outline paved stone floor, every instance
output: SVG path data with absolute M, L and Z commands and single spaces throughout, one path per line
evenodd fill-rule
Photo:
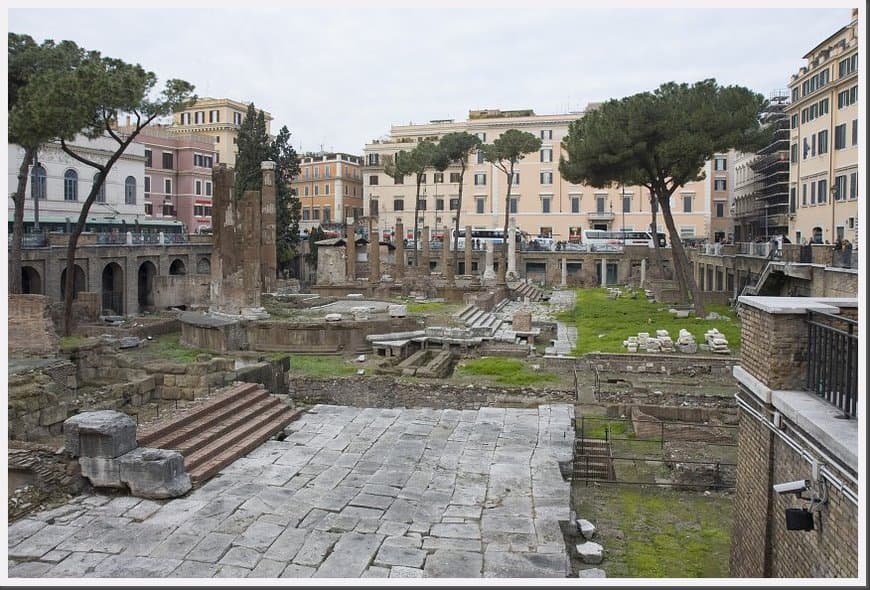
M 569 484 L 562 479 L 557 461 L 570 458 L 572 405 L 542 406 L 536 409 L 484 408 L 477 410 L 384 409 L 318 405 L 289 426 L 286 441 L 269 441 L 184 498 L 159 502 L 123 496 L 84 495 L 66 505 L 13 523 L 9 528 L 9 577 L 132 577 L 136 578 L 265 577 L 566 577 L 568 560 L 559 522 L 569 519 Z

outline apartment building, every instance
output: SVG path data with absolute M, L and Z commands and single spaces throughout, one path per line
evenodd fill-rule
M 706 236 L 709 242 L 722 242 L 726 240 L 732 240 L 734 235 L 734 227 L 731 212 L 735 183 L 735 164 L 736 153 L 733 149 L 725 153 L 715 154 L 713 158 L 706 163 L 704 169 L 710 201 L 708 205 L 709 219 Z
M 218 99 L 205 97 L 199 99 L 191 106 L 174 114 L 173 124 L 170 128 L 171 132 L 178 135 L 187 135 L 191 134 L 211 136 L 214 140 L 217 154 L 215 164 L 224 163 L 233 168 L 238 150 L 237 141 L 238 130 L 247 113 L 248 103 L 222 98 Z M 266 127 L 266 132 L 271 135 L 271 122 L 274 118 L 267 112 L 263 110 Z
M 790 80 L 791 103 L 786 110 L 790 120 L 789 233 L 794 242 L 833 243 L 846 237 L 854 244 L 858 244 L 858 201 L 860 190 L 858 178 L 859 147 L 858 62 L 858 11 L 852 9 L 851 22 L 820 43 L 805 55 L 806 63 Z
M 300 157 L 300 173 L 291 183 L 291 188 L 295 189 L 301 204 L 300 230 L 310 229 L 317 226 L 330 227 L 347 223 L 362 217 L 363 211 L 362 157 L 344 153 L 331 153 L 321 152 L 306 154 Z
M 772 128 L 772 142 L 755 153 L 737 155 L 735 159 L 734 222 L 735 241 L 752 241 L 757 238 L 767 239 L 772 236 L 789 234 L 789 153 L 790 121 L 786 112 L 789 102 L 789 91 L 778 91 L 771 94 L 768 107 L 761 116 L 762 123 Z
M 212 226 L 212 200 L 213 190 L 212 169 L 217 162 L 218 156 L 214 139 L 209 135 L 192 134 L 177 135 L 170 126 L 146 126 L 135 140 L 144 147 L 144 203 L 146 215 L 153 219 L 176 219 L 183 223 L 185 233 L 194 234 L 211 231 Z
M 391 239 L 396 222 L 400 220 L 412 238 L 416 180 L 410 176 L 395 180 L 384 173 L 384 158 L 403 150 L 411 150 L 420 141 L 437 139 L 448 133 L 465 131 L 478 136 L 485 143 L 490 143 L 502 133 L 513 128 L 534 134 L 542 140 L 540 151 L 525 156 L 517 166 L 508 206 L 518 228 L 534 236 L 548 236 L 560 241 L 577 240 L 583 228 L 647 230 L 651 221 L 649 191 L 641 187 L 616 185 L 603 189 L 569 183 L 561 175 L 558 168 L 562 141 L 571 123 L 584 113 L 537 115 L 530 109 L 507 111 L 489 109 L 470 111 L 467 121 L 435 120 L 425 124 L 394 125 L 387 137 L 370 142 L 364 147 L 363 186 L 365 194 L 363 215 L 376 217 L 383 239 Z M 500 228 L 504 226 L 504 213 L 507 184 L 504 173 L 484 160 L 481 152 L 471 153 L 464 180 L 460 226 L 470 225 L 476 228 Z M 428 170 L 421 186 L 419 224 L 430 228 L 434 235 L 449 234 L 458 210 L 459 166 L 451 166 L 442 173 Z M 698 181 L 678 190 L 671 199 L 675 222 L 684 238 L 706 237 L 710 231 L 710 213 L 713 202 L 710 182 Z

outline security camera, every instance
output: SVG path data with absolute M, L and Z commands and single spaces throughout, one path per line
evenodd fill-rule
M 798 480 L 789 482 L 777 484 L 773 486 L 774 491 L 780 494 L 793 493 L 799 494 L 807 489 L 809 484 L 809 480 Z

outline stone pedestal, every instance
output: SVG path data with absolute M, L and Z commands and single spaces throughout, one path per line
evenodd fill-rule
M 507 271 L 506 278 L 512 279 L 516 278 L 516 224 L 515 219 L 511 217 L 508 232 L 508 250 Z
M 132 418 L 126 414 L 111 410 L 103 410 L 78 414 L 64 421 L 63 430 L 66 440 L 66 449 L 71 455 L 94 458 L 114 459 L 136 448 L 136 426 Z
M 496 281 L 496 274 L 494 268 L 494 255 L 492 242 L 485 242 L 485 268 L 483 274 L 483 280 L 488 281 Z
M 190 478 L 184 468 L 182 455 L 178 451 L 162 449 L 146 448 L 138 448 L 117 460 L 120 467 L 120 480 L 129 486 L 132 494 L 137 497 L 156 499 L 162 499 L 180 496 L 190 490 L 192 486 Z

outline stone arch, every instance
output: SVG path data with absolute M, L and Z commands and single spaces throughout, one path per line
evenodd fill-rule
M 138 285 L 138 304 L 140 313 L 154 309 L 154 279 L 157 274 L 157 269 L 153 262 L 149 261 L 145 261 L 139 266 L 137 283 Z
M 209 258 L 205 257 L 201 257 L 197 263 L 197 274 L 210 274 L 211 271 Z
M 102 309 L 110 312 L 116 315 L 124 315 L 124 283 L 123 270 L 120 265 L 114 262 L 110 262 L 104 268 L 102 272 Z
M 183 260 L 178 258 L 171 263 L 169 271 L 169 275 L 186 275 L 186 268 L 185 264 Z
M 42 281 L 40 274 L 33 266 L 22 266 L 22 293 L 27 294 L 43 294 Z
M 73 298 L 75 299 L 79 293 L 85 291 L 87 288 L 86 278 L 83 269 L 78 265 L 74 265 L 74 281 Z M 61 290 L 61 299 L 65 299 L 66 277 L 66 269 L 64 269 L 61 274 L 60 280 Z

